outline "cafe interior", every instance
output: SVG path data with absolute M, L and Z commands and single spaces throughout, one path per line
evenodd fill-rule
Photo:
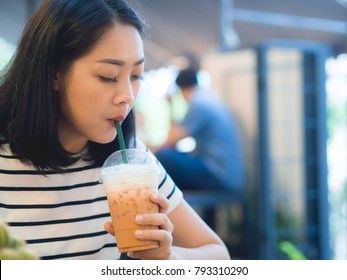
M 202 86 L 212 88 L 235 115 L 242 140 L 242 150 L 246 164 L 246 180 L 240 194 L 235 197 L 222 194 L 204 195 L 200 193 L 187 195 L 187 200 L 218 234 L 226 244 L 233 259 L 290 260 L 294 259 L 329 260 L 347 259 L 347 0 L 264 0 L 260 1 L 250 0 L 128 0 L 140 13 L 148 25 L 148 34 L 144 39 L 145 54 L 146 58 L 144 80 L 136 107 L 139 138 L 151 147 L 165 142 L 171 117 L 167 109 L 166 93 L 171 90 L 178 71 L 188 66 L 199 65 L 199 82 Z M 21 31 L 30 16 L 39 4 L 41 0 L 0 0 L 0 69 L 8 62 L 16 47 Z M 175 105 L 175 119 L 183 118 L 187 105 L 178 95 Z M 185 151 L 194 150 L 194 139 L 187 138 L 178 143 L 180 149 Z

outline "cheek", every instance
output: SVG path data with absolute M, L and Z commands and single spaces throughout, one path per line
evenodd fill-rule
M 100 95 L 99 92 L 100 89 L 94 83 L 87 79 L 83 79 L 85 80 L 75 80 L 75 82 L 69 86 L 68 97 L 71 104 L 72 105 L 77 108 L 81 110 L 85 109 L 85 111 L 93 107 L 98 103 Z
M 82 118 L 88 118 L 88 115 L 92 114 L 93 111 L 95 111 L 96 101 L 91 99 L 92 96 L 89 93 L 91 90 L 86 83 L 80 83 L 80 86 L 74 86 L 77 84 L 71 84 L 66 87 L 65 91 L 61 93 L 60 97 L 61 107 L 61 111 L 64 116 L 68 119 L 73 122 L 80 122 Z

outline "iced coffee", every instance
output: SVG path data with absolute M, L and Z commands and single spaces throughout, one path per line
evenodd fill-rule
M 157 229 L 159 227 L 138 225 L 135 221 L 135 217 L 140 214 L 151 213 L 158 213 L 158 206 L 151 201 L 150 196 L 158 190 L 158 171 L 153 158 L 145 151 L 133 149 L 122 151 L 127 153 L 122 155 L 120 151 L 113 154 L 106 161 L 102 170 L 102 179 L 106 192 L 116 238 L 117 246 L 120 252 L 136 251 L 158 247 L 158 242 L 151 240 L 140 240 L 135 237 L 135 230 Z M 125 155 L 127 159 L 127 164 L 122 159 Z

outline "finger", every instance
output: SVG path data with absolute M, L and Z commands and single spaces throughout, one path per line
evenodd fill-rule
M 169 219 L 166 214 L 160 213 L 156 213 L 154 214 L 145 214 L 137 215 L 135 218 L 136 223 L 140 224 L 141 225 L 150 225 L 157 226 L 161 229 L 165 230 L 171 233 L 173 232 L 174 225 L 173 227 L 173 225 Z
M 167 244 L 171 244 L 173 239 L 171 234 L 168 232 L 164 230 L 136 230 L 135 233 L 135 237 L 141 240 L 152 240 L 159 241 L 159 244 L 162 245 Z
M 169 200 L 161 194 L 157 193 L 155 193 L 151 195 L 151 200 L 159 206 L 159 212 L 162 213 L 166 213 L 169 207 Z
M 127 256 L 130 258 L 136 258 L 134 254 L 135 253 L 131 251 L 127 253 Z
M 145 250 L 128 252 L 127 255 L 129 257 L 135 259 L 155 260 L 158 259 L 169 259 L 170 253 L 171 253 L 170 246 L 167 246 L 167 248 L 161 248 L 159 253 L 157 248 L 153 249 L 149 249 Z
M 104 228 L 109 234 L 114 235 L 115 235 L 112 223 L 110 222 L 105 222 L 104 224 Z

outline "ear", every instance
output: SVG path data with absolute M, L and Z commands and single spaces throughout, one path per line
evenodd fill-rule
M 61 78 L 61 74 L 58 72 L 57 72 L 53 81 L 52 86 L 53 84 L 53 89 L 57 91 L 59 91 L 60 87 L 59 86 Z

